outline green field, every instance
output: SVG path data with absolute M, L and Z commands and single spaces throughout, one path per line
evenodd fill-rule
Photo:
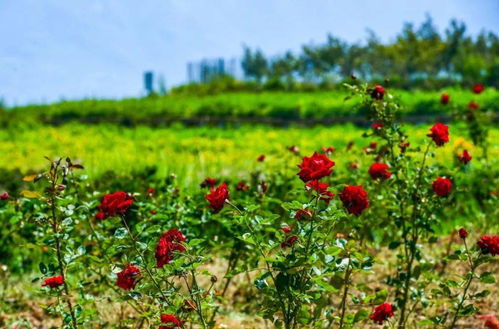
M 311 128 L 278 128 L 266 126 L 244 126 L 236 128 L 220 128 L 206 127 L 190 128 L 179 125 L 167 128 L 153 128 L 145 126 L 130 128 L 112 124 L 86 125 L 74 123 L 61 126 L 38 126 L 4 130 L 0 132 L 0 153 L 8 156 L 0 157 L 0 168 L 10 173 L 28 174 L 46 167 L 47 162 L 44 157 L 54 158 L 60 156 L 68 156 L 79 161 L 87 167 L 85 173 L 92 179 L 96 179 L 110 171 L 120 176 L 129 177 L 133 173 L 144 173 L 147 169 L 155 168 L 154 178 L 163 178 L 172 173 L 176 173 L 182 187 L 197 186 L 200 181 L 208 176 L 222 176 L 230 178 L 243 178 L 252 170 L 259 167 L 281 165 L 283 161 L 290 160 L 291 153 L 285 148 L 292 145 L 299 146 L 303 155 L 310 154 L 314 151 L 319 151 L 322 146 L 333 146 L 338 149 L 334 156 L 339 171 L 345 170 L 349 163 L 356 161 L 363 162 L 364 155 L 362 149 L 377 138 L 365 138 L 361 135 L 368 130 L 351 125 L 339 125 L 331 127 L 318 126 Z M 462 125 L 451 125 L 451 141 L 438 156 L 441 161 L 451 163 L 458 149 L 466 148 L 476 155 L 478 151 L 467 139 Z M 408 126 L 409 141 L 414 145 L 420 145 L 425 138 L 429 125 Z M 493 129 L 489 140 L 493 141 L 499 139 L 499 130 Z M 355 141 L 355 147 L 348 153 L 345 148 L 349 141 Z M 260 163 L 255 160 L 261 153 L 267 156 L 265 163 Z M 499 151 L 496 147 L 491 149 L 491 155 L 496 156 Z M 365 171 L 369 164 L 365 163 Z

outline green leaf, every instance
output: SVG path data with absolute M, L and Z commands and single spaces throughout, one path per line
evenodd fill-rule
M 119 228 L 115 231 L 114 236 L 114 237 L 118 239 L 122 239 L 126 236 L 127 232 L 125 228 Z
M 355 315 L 353 321 L 355 323 L 362 321 L 368 318 L 369 316 L 369 311 L 365 309 L 359 309 Z
M 40 271 L 42 274 L 46 274 L 47 272 L 47 267 L 42 261 L 40 264 L 39 262 L 39 267 Z
M 493 274 L 489 272 L 484 272 L 486 273 L 481 274 L 480 278 L 480 282 L 484 283 L 491 284 L 496 282 L 496 280 Z
M 383 289 L 383 290 L 378 291 L 375 293 L 374 304 L 380 304 L 385 302 L 388 296 L 388 291 L 387 289 Z

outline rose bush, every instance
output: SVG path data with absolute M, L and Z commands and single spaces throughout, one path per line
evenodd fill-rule
M 387 86 L 368 86 L 358 82 L 348 87 L 372 123 L 364 132 L 366 142 L 359 145 L 347 141 L 342 145 L 326 146 L 327 141 L 319 141 L 315 150 L 302 150 L 295 146 L 248 160 L 257 163 L 251 171 L 234 178 L 214 171 L 194 190 L 182 190 L 173 174 L 160 181 L 143 177 L 132 182 L 114 181 L 108 185 L 92 186 L 78 173 L 84 168 L 68 159 L 50 160 L 47 171 L 24 177 L 28 188 L 19 195 L 7 194 L 0 202 L 0 212 L 11 220 L 9 245 L 29 242 L 30 251 L 18 251 L 27 264 L 37 259 L 39 274 L 24 273 L 34 278 L 33 289 L 40 291 L 46 312 L 59 319 L 57 326 L 74 329 L 101 326 L 105 315 L 99 300 L 106 299 L 126 311 L 126 316 L 108 326 L 168 328 L 218 328 L 232 312 L 244 313 L 279 328 L 365 328 L 383 325 L 395 328 L 456 328 L 467 318 L 474 322 L 482 307 L 491 312 L 481 300 L 498 296 L 495 278 L 499 240 L 496 234 L 497 196 L 493 160 L 472 145 L 453 145 L 452 124 L 435 123 L 432 127 L 418 127 L 424 141 L 409 133 L 398 119 L 400 104 Z M 450 148 L 453 161 L 443 163 L 440 154 Z

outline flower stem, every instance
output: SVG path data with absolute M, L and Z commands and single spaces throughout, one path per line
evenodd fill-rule
M 128 233 L 132 241 L 132 244 L 136 252 L 142 260 L 143 261 L 146 272 L 158 290 L 164 300 L 167 304 L 169 304 L 166 297 L 163 292 L 160 285 L 159 284 L 152 274 L 149 268 L 148 268 L 146 260 L 142 253 L 137 247 L 136 242 L 137 242 L 130 229 L 126 221 L 124 216 L 120 216 L 124 225 L 124 226 Z

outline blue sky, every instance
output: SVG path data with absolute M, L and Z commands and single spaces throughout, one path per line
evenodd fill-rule
M 391 40 L 400 30 L 404 21 L 419 24 L 428 12 L 441 32 L 453 17 L 467 23 L 469 33 L 475 34 L 484 29 L 499 33 L 499 0 L 468 1 L 458 0 L 359 0 L 355 1 L 295 0 L 55 0 L 0 0 L 0 97 L 9 105 L 88 97 L 109 98 L 132 97 L 142 95 L 142 71 L 149 70 L 162 73 L 169 87 L 186 81 L 186 63 L 208 57 L 235 57 L 241 54 L 243 44 L 261 48 L 266 54 L 279 54 L 288 49 L 298 50 L 303 43 L 323 42 L 328 32 L 349 41 L 362 41 L 366 35 L 366 28 L 372 29 L 385 41 Z

